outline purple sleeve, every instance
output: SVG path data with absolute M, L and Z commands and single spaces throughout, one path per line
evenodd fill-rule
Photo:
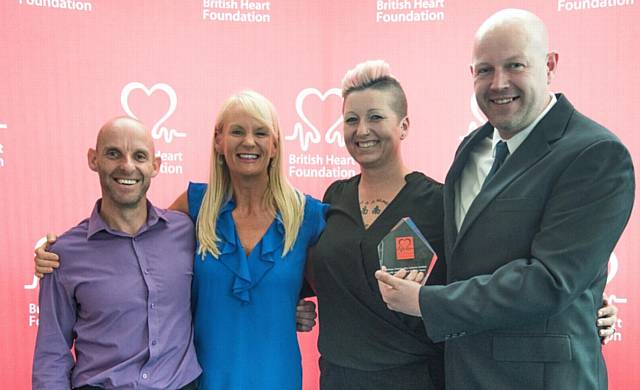
M 62 269 L 46 276 L 41 280 L 39 295 L 39 324 L 33 361 L 32 380 L 32 390 L 44 389 L 51 390 L 71 390 L 71 372 L 74 365 L 74 360 L 70 351 L 73 341 L 73 328 L 76 321 L 76 307 L 74 297 L 67 292 L 61 280 L 62 276 Z

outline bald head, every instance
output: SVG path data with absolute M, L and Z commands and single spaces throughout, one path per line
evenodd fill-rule
M 480 26 L 475 35 L 474 52 L 477 46 L 501 34 L 516 34 L 525 41 L 530 49 L 536 50 L 539 54 L 544 56 L 549 50 L 548 37 L 547 29 L 543 21 L 536 15 L 528 11 L 519 9 L 505 9 L 495 13 L 491 16 Z
M 160 158 L 156 157 L 152 137 L 141 122 L 129 117 L 116 117 L 105 123 L 99 131 L 95 149 L 89 149 L 87 156 L 89 167 L 99 175 L 102 191 L 102 203 L 101 214 L 107 219 L 119 210 L 129 209 L 146 210 L 145 196 L 150 184 L 150 180 L 158 174 L 161 163 Z
M 478 29 L 474 40 L 471 72 L 473 76 L 476 101 L 490 122 L 499 132 L 503 139 L 508 139 L 518 132 L 526 128 L 538 118 L 550 102 L 551 97 L 548 85 L 555 73 L 558 57 L 556 53 L 549 52 L 547 29 L 540 18 L 528 11 L 513 9 L 505 9 L 490 16 Z
M 114 138 L 125 137 L 133 137 L 147 146 L 149 150 L 154 151 L 153 139 L 143 123 L 136 119 L 126 116 L 120 116 L 111 119 L 104 124 L 103 124 L 98 133 L 96 141 L 96 150 L 100 150 L 101 147 L 105 145 L 105 142 Z

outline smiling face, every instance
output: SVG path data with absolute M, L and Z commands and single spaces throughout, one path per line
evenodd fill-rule
M 556 68 L 557 54 L 547 53 L 546 34 L 543 24 L 532 21 L 516 20 L 510 22 L 506 21 L 490 27 L 477 36 L 474 46 L 471 70 L 474 80 L 474 86 L 477 103 L 492 125 L 497 128 L 503 138 L 507 139 L 528 126 L 540 115 L 550 100 L 548 84 Z
M 225 116 L 222 129 L 215 134 L 215 149 L 218 154 L 224 156 L 224 160 L 232 179 L 236 177 L 252 177 L 261 176 L 268 177 L 268 169 L 271 159 L 275 157 L 277 152 L 277 141 L 274 132 L 263 122 L 255 118 L 238 104 L 228 108 Z
M 345 98 L 343 111 L 344 123 L 344 135 L 346 147 L 353 158 L 359 163 L 362 168 L 370 168 L 381 167 L 389 163 L 400 161 L 400 142 L 406 135 L 409 123 L 407 117 L 399 118 L 397 113 L 393 110 L 394 98 L 393 92 L 387 90 L 367 89 L 351 92 Z
M 100 131 L 97 142 L 96 149 L 89 149 L 88 158 L 89 167 L 99 175 L 102 193 L 102 206 L 105 210 L 110 207 L 120 209 L 133 209 L 139 207 L 146 207 L 146 193 L 150 185 L 151 178 L 158 174 L 160 165 L 160 159 L 154 156 L 154 148 L 152 140 L 142 123 L 129 118 L 117 118 L 104 125 Z

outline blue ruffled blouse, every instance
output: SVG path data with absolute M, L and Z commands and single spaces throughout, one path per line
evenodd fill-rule
M 307 195 L 305 205 L 303 222 L 292 250 L 283 258 L 284 228 L 279 218 L 275 218 L 260 241 L 247 256 L 242 248 L 232 215 L 235 205 L 233 199 L 224 204 L 217 219 L 217 233 L 221 241 L 219 245 L 220 254 L 217 259 L 208 254 L 203 259 L 199 254 L 195 255 L 192 291 L 196 351 L 203 370 L 199 389 L 214 390 L 266 389 L 299 390 L 302 385 L 302 367 L 296 332 L 295 310 L 302 284 L 304 267 L 308 248 L 316 242 L 325 226 L 326 205 Z M 190 183 L 188 190 L 189 209 L 190 215 L 195 222 L 206 190 L 207 184 Z

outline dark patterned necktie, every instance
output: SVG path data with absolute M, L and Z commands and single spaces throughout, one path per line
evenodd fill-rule
M 496 144 L 495 151 L 495 157 L 491 168 L 484 181 L 482 188 L 485 188 L 490 179 L 491 179 L 502 165 L 509 154 L 509 151 L 506 142 L 500 141 Z

